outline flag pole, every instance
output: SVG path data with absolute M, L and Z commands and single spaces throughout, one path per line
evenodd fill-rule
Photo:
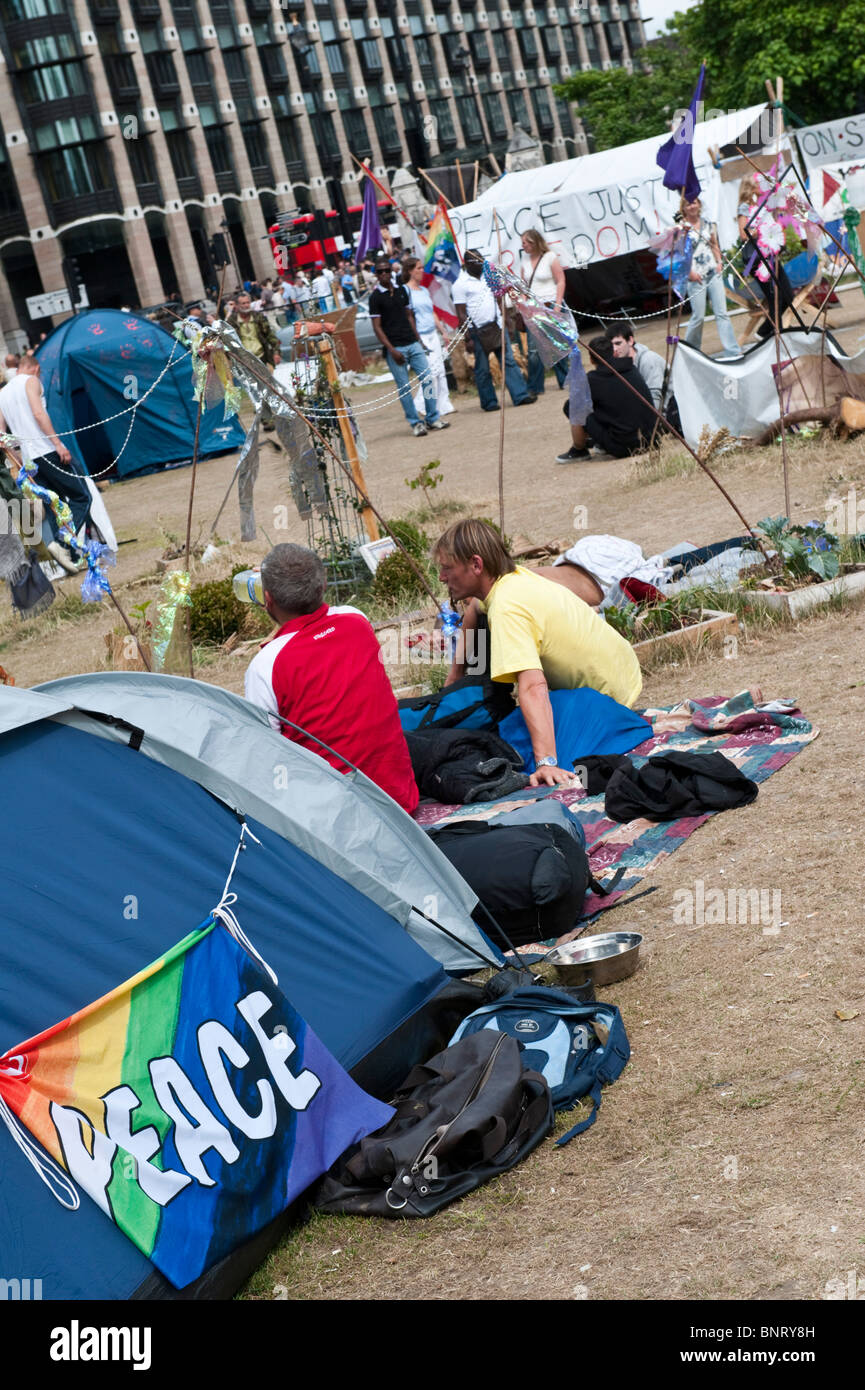
M 499 442 L 498 473 L 499 524 L 502 539 L 504 539 L 504 434 L 507 391 L 506 386 L 506 376 L 505 337 L 506 333 L 504 295 L 498 304 L 501 317 L 501 343 L 500 354 L 501 376 L 501 404 Z M 501 263 L 502 255 L 501 233 L 497 211 L 494 207 L 493 214 L 497 238 L 499 263 Z

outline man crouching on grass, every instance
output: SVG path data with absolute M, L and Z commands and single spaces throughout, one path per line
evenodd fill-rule
M 571 589 L 515 564 L 496 530 L 486 522 L 470 519 L 454 523 L 440 538 L 434 550 L 441 582 L 447 586 L 452 601 L 469 600 L 447 685 L 465 675 L 465 632 L 477 627 L 479 611 L 487 614 L 490 634 L 489 677 L 494 681 L 516 684 L 520 708 L 531 739 L 536 769 L 530 780 L 531 786 L 573 784 L 574 773 L 558 766 L 550 690 L 590 687 L 627 706 L 633 706 L 642 688 L 640 665 L 629 643 Z
M 254 657 L 246 673 L 245 698 L 265 710 L 274 729 L 325 759 L 338 771 L 345 774 L 353 764 L 411 814 L 419 798 L 395 697 L 381 660 L 381 650 L 373 628 L 364 614 L 350 606 L 329 606 L 324 600 L 327 573 L 316 553 L 295 544 L 279 544 L 262 560 L 261 578 L 266 610 L 279 629 Z

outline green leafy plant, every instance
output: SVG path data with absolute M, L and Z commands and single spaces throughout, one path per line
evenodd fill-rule
M 191 593 L 191 634 L 193 643 L 222 643 L 242 626 L 246 607 L 238 601 L 233 592 L 231 577 L 223 579 L 207 581 L 192 588 Z
M 432 508 L 433 504 L 432 493 L 443 479 L 443 473 L 435 471 L 441 468 L 441 462 L 438 458 L 423 464 L 414 478 L 404 480 L 406 485 L 412 490 L 421 489 L 428 506 Z
M 234 575 L 249 567 L 245 565 L 238 565 L 233 568 L 231 575 L 223 579 L 207 581 L 193 587 L 190 594 L 191 604 L 191 636 L 194 644 L 222 644 L 236 631 L 250 637 L 269 634 L 273 627 L 272 621 L 261 607 L 240 602 L 234 594 L 232 584 Z
M 785 516 L 763 518 L 758 524 L 758 529 L 775 551 L 778 567 L 795 580 L 800 581 L 814 575 L 819 580 L 827 580 L 837 577 L 840 567 L 840 539 L 828 531 L 823 523 L 813 522 L 805 526 L 791 525 Z
M 375 572 L 372 588 L 373 598 L 379 602 L 390 602 L 403 598 L 415 598 L 425 593 L 417 574 L 407 558 L 401 551 L 396 551 L 380 562 Z
M 429 559 L 430 543 L 424 532 L 409 519 L 397 518 L 387 522 L 388 532 L 398 540 L 413 558 L 425 565 Z

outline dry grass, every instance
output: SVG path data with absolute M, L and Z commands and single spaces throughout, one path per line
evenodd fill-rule
M 763 615 L 747 614 L 735 658 L 691 652 L 646 673 L 642 699 L 650 706 L 760 685 L 767 696 L 794 696 L 822 731 L 819 739 L 761 787 L 756 803 L 702 827 L 642 885 L 657 891 L 617 910 L 601 927 L 636 928 L 645 936 L 641 969 L 604 993 L 622 1009 L 634 1053 L 625 1073 L 606 1095 L 598 1125 L 562 1151 L 545 1144 L 520 1168 L 428 1221 L 409 1225 L 321 1217 L 294 1232 L 251 1281 L 247 1298 L 325 1299 L 820 1299 L 827 1280 L 865 1272 L 865 1178 L 861 1118 L 865 1072 L 865 956 L 861 866 L 865 858 L 860 769 L 865 735 L 865 609 L 850 605 L 843 612 L 828 608 L 799 623 L 767 626 Z M 565 469 L 552 462 L 565 440 L 558 392 L 552 390 L 530 409 L 508 412 L 505 453 L 506 529 L 536 542 L 566 535 L 579 504 L 582 530 L 632 537 L 649 555 L 683 539 L 698 544 L 740 533 L 741 524 L 702 472 L 680 468 L 639 483 L 625 464 L 595 463 Z M 130 606 L 156 593 L 155 567 L 168 532 L 183 532 L 189 484 L 188 469 L 114 486 L 106 498 L 118 532 L 138 542 L 122 548 L 115 577 L 121 600 Z M 15 628 L 4 620 L 2 663 L 22 685 L 103 666 L 105 632 L 118 618 L 109 609 L 71 609 Z M 475 400 L 457 396 L 453 427 L 435 442 L 468 514 L 497 516 L 498 417 L 481 415 Z M 823 437 L 789 441 L 789 473 L 793 520 L 824 516 L 827 498 L 854 486 L 865 501 L 865 464 L 860 443 Z M 371 456 L 365 470 L 372 496 L 387 516 L 405 515 L 408 495 L 403 481 L 423 460 L 396 406 L 361 417 Z M 678 896 L 701 878 L 706 885 L 781 891 L 782 931 L 766 936 L 760 924 L 701 926 L 676 921 Z M 750 521 L 784 510 L 780 447 L 726 453 L 712 464 Z M 208 462 L 198 473 L 195 520 L 206 533 L 234 466 L 230 458 Z M 265 446 L 255 508 L 270 534 L 272 509 L 286 501 L 285 461 Z M 241 690 L 247 657 L 213 652 L 199 675 L 232 690 Z M 260 560 L 268 547 L 233 542 L 210 575 Z M 237 536 L 237 501 L 230 502 L 219 530 Z M 294 519 L 278 538 L 303 541 L 306 527 Z M 860 1010 L 855 1020 L 838 1021 L 836 1009 Z

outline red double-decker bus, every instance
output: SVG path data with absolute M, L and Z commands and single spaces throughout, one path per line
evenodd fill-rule
M 281 214 L 277 222 L 268 228 L 269 237 L 277 271 L 295 271 L 341 255 L 335 239 L 342 231 L 339 215 L 335 210 L 319 210 L 312 213 Z M 363 204 L 347 207 L 350 226 L 353 236 L 360 230 L 363 211 Z M 378 201 L 380 211 L 392 207 L 386 198 Z

